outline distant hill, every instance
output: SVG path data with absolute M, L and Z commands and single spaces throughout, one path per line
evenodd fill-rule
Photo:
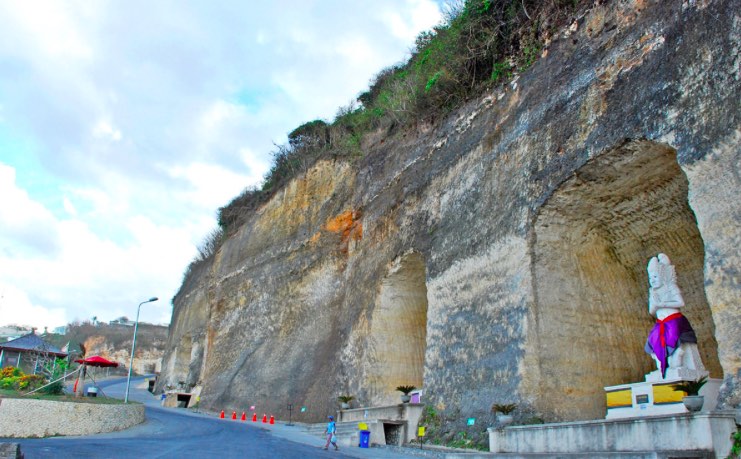
M 61 348 L 69 342 L 73 347 L 78 343 L 87 356 L 98 355 L 117 362 L 127 369 L 130 357 L 134 328 L 131 324 L 110 324 L 85 322 L 83 323 L 72 323 L 67 326 L 65 334 L 48 334 L 44 337 L 51 343 Z M 133 367 L 135 373 L 150 373 L 159 372 L 167 338 L 168 332 L 168 326 L 140 323 L 137 333 L 136 352 Z

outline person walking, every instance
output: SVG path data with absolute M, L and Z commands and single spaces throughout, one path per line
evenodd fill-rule
M 334 420 L 334 417 L 330 415 L 328 418 L 329 422 L 328 422 L 326 430 L 327 440 L 325 445 L 323 449 L 328 450 L 330 443 L 333 445 L 336 451 L 339 450 L 337 443 L 336 432 L 336 424 Z

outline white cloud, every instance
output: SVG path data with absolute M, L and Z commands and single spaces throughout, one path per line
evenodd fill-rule
M 67 323 L 64 308 L 48 308 L 33 304 L 24 291 L 10 284 L 0 281 L 0 315 L 3 324 L 29 325 L 42 330 L 46 327 L 52 328 Z
M 32 200 L 24 190 L 18 188 L 16 184 L 16 172 L 14 168 L 0 163 L 0 216 L 0 250 L 16 256 L 29 253 L 55 252 L 60 244 L 53 215 L 42 205 Z
M 389 11 L 385 13 L 384 18 L 387 22 L 392 33 L 397 37 L 405 41 L 412 42 L 421 31 L 430 29 L 432 25 L 435 25 L 441 22 L 442 18 L 439 8 L 434 2 L 423 0 L 410 1 L 410 8 L 402 12 L 398 11 Z
M 94 127 L 92 131 L 94 137 L 103 138 L 109 139 L 117 142 L 121 140 L 122 136 L 121 131 L 113 127 L 109 122 L 104 120 L 100 120 Z
M 63 206 L 67 213 L 71 215 L 72 216 L 76 216 L 78 212 L 77 211 L 77 210 L 70 200 L 66 195 L 64 198 L 63 196 Z
M 191 189 L 181 194 L 181 198 L 205 209 L 215 209 L 223 205 L 230 199 L 238 194 L 249 184 L 255 184 L 260 181 L 260 177 L 251 177 L 237 173 L 215 164 L 193 163 L 188 165 L 175 167 L 170 172 L 173 177 L 186 179 L 191 184 Z
M 0 193 L 11 199 L 3 199 L 0 208 L 0 241 L 4 241 L 2 249 L 8 249 L 7 244 L 19 240 L 7 231 L 14 225 L 34 230 L 38 237 L 47 231 L 58 240 L 58 250 L 54 252 L 17 253 L 12 250 L 0 250 L 0 294 L 6 298 L 1 301 L 2 321 L 11 320 L 39 326 L 44 325 L 52 327 L 62 325 L 76 318 L 85 318 L 96 315 L 105 321 L 127 313 L 139 296 L 163 295 L 163 303 L 151 308 L 142 318 L 161 323 L 163 311 L 169 313 L 168 296 L 177 289 L 180 274 L 195 253 L 192 227 L 177 228 L 160 225 L 141 215 L 133 215 L 122 227 L 131 236 L 128 243 L 115 242 L 95 234 L 87 223 L 75 218 L 57 219 L 39 203 L 33 200 L 13 182 L 13 169 L 0 164 Z M 49 310 L 49 314 L 41 314 L 33 320 L 41 310 Z M 5 315 L 6 309 L 16 311 L 11 314 Z M 198 230 L 205 231 L 203 223 Z M 23 213 L 12 210 L 25 209 Z
M 54 1 L 38 1 L 31 0 L 18 2 L 14 1 L 4 2 L 4 10 L 14 22 L 28 31 L 32 42 L 42 53 L 48 56 L 61 59 L 79 58 L 86 59 L 91 58 L 93 53 L 89 42 L 78 32 L 79 21 L 75 21 L 70 18 L 63 3 Z M 90 9 L 79 1 L 72 7 L 78 13 L 91 13 Z

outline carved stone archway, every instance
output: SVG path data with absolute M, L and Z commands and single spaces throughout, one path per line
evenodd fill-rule
M 642 349 L 653 318 L 648 314 L 646 262 L 661 251 L 670 256 L 676 267 L 686 306 L 684 311 L 696 330 L 704 363 L 714 377 L 721 377 L 712 317 L 705 294 L 703 273 L 704 247 L 695 218 L 687 199 L 688 182 L 676 160 L 676 152 L 669 146 L 648 141 L 630 141 L 589 161 L 557 189 L 539 211 L 534 225 L 533 274 L 537 333 L 541 407 L 548 418 L 566 420 L 603 418 L 605 411 L 603 386 L 642 381 L 644 374 L 652 369 L 652 360 Z
M 192 355 L 193 340 L 191 334 L 186 334 L 181 337 L 180 343 L 177 349 L 174 368 L 173 367 L 172 375 L 177 377 L 177 382 L 182 381 L 186 382 L 189 380 Z
M 426 346 L 427 307 L 427 295 L 425 262 L 422 255 L 416 252 L 410 252 L 400 257 L 392 263 L 386 276 L 381 283 L 376 306 L 372 315 L 368 351 L 369 367 L 367 388 L 371 404 L 376 405 L 399 403 L 399 393 L 394 389 L 401 384 L 422 387 Z

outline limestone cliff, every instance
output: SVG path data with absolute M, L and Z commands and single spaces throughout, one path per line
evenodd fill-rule
M 556 38 L 530 70 L 434 124 L 365 137 L 362 156 L 352 161 L 321 161 L 256 210 L 210 261 L 193 270 L 174 300 L 174 311 L 160 385 L 185 380 L 202 388 L 201 405 L 216 410 L 241 410 L 256 404 L 258 411 L 284 416 L 286 403 L 308 407 L 301 420 L 317 420 L 336 409 L 340 393 L 354 394 L 361 406 L 397 402 L 396 385 L 409 384 L 424 387 L 423 401 L 460 417 L 486 417 L 493 402 L 517 402 L 519 415 L 554 420 L 603 418 L 605 409 L 602 386 L 639 381 L 652 366 L 642 346 L 653 321 L 647 311 L 646 261 L 660 251 L 671 255 L 687 305 L 686 312 L 698 333 L 703 360 L 713 376 L 725 378 L 721 402 L 732 405 L 741 403 L 741 225 L 740 68 L 741 0 L 652 1 L 626 0 L 595 7 Z

